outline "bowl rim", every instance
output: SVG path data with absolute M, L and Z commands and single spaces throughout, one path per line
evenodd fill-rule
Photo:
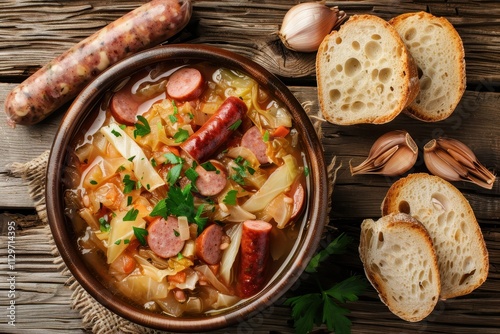
M 101 73 L 84 88 L 72 103 L 65 114 L 55 135 L 49 156 L 46 173 L 45 194 L 47 209 L 47 218 L 57 248 L 68 269 L 82 287 L 99 303 L 116 314 L 133 322 L 150 328 L 188 332 L 218 329 L 248 320 L 251 316 L 262 312 L 280 298 L 298 279 L 317 249 L 328 215 L 328 180 L 322 145 L 310 120 L 302 106 L 288 88 L 280 79 L 253 61 L 236 53 L 213 46 L 200 44 L 179 44 L 158 46 L 135 54 L 118 62 Z M 130 74 L 148 65 L 170 59 L 204 59 L 213 62 L 221 62 L 228 67 L 245 71 L 289 107 L 304 143 L 310 170 L 311 183 L 314 187 L 309 196 L 309 217 L 305 223 L 305 233 L 295 254 L 286 265 L 287 270 L 277 277 L 258 294 L 231 311 L 203 317 L 184 317 L 175 318 L 142 310 L 124 302 L 117 304 L 113 303 L 116 296 L 92 275 L 81 258 L 72 239 L 66 237 L 68 230 L 62 208 L 64 201 L 60 182 L 67 148 L 74 131 L 78 129 L 99 95 Z

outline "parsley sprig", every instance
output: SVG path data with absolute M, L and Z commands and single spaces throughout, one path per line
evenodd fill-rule
M 138 137 L 136 136 L 140 136 L 142 137 L 152 132 L 149 124 L 146 118 L 141 115 L 137 115 L 138 121 L 139 122 L 135 123 L 135 129 L 133 132 L 134 138 Z
M 159 201 L 150 214 L 151 217 L 159 216 L 167 219 L 170 214 L 177 217 L 182 216 L 187 217 L 188 222 L 197 224 L 199 234 L 203 230 L 208 219 L 207 217 L 202 217 L 203 209 L 204 205 L 200 205 L 197 209 L 194 205 L 194 198 L 191 191 L 191 183 L 182 188 L 175 185 L 170 186 L 166 198 Z
M 351 321 L 345 316 L 349 313 L 348 309 L 339 305 L 349 301 L 356 301 L 359 295 L 365 290 L 368 285 L 365 279 L 360 276 L 352 276 L 344 280 L 335 284 L 327 289 L 323 289 L 317 277 L 315 277 L 319 288 L 319 292 L 306 294 L 289 298 L 285 301 L 285 305 L 292 306 L 292 316 L 295 322 L 295 328 L 297 333 L 307 333 L 311 331 L 314 325 L 326 324 L 328 331 L 333 331 L 337 334 L 345 334 L 350 333 L 351 327 Z M 341 234 L 326 247 L 312 258 L 305 270 L 308 273 L 314 275 L 317 271 L 321 263 L 331 255 L 336 254 L 341 254 L 345 252 L 352 239 L 344 234 Z

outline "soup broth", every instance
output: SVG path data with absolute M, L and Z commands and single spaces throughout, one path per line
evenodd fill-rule
M 290 253 L 300 230 L 297 226 L 307 204 L 307 170 L 299 135 L 286 108 L 252 78 L 241 72 L 204 62 L 161 63 L 138 72 L 105 94 L 92 119 L 87 120 L 72 144 L 64 175 L 66 212 L 73 224 L 79 247 L 87 264 L 113 290 L 140 306 L 150 310 L 176 316 L 211 312 L 229 307 L 258 293 L 276 272 Z

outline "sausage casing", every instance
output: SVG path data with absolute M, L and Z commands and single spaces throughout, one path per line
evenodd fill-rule
M 192 5 L 190 0 L 153 0 L 135 9 L 83 40 L 61 55 L 43 67 L 11 91 L 5 100 L 5 109 L 10 127 L 17 124 L 28 125 L 38 123 L 54 111 L 73 98 L 98 74 L 113 64 L 133 53 L 160 43 L 173 36 L 185 27 L 190 19 L 192 11 Z

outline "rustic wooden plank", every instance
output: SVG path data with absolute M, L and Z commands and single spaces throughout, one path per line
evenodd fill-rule
M 82 39 L 129 11 L 145 1 L 125 1 L 106 3 L 97 0 L 81 1 L 38 2 L 6 0 L 2 5 L 3 9 L 0 13 L 0 37 L 6 36 L 0 40 L 0 57 L 4 59 L 0 64 L 0 77 L 7 77 L 11 80 L 18 80 L 32 73 L 38 68 Z M 225 0 L 227 1 L 194 1 L 194 9 L 192 23 L 177 40 L 216 45 L 245 55 L 268 68 L 274 73 L 287 77 L 314 76 L 314 54 L 305 54 L 292 52 L 283 48 L 276 34 L 286 11 L 298 0 L 291 2 L 287 0 L 260 2 Z M 438 15 L 444 15 L 454 24 L 462 37 L 466 53 L 468 81 L 471 85 L 478 85 L 483 79 L 500 83 L 500 16 L 497 3 L 493 1 L 480 1 L 472 3 L 464 1 L 449 1 L 445 3 L 432 1 L 326 1 L 329 6 L 337 5 L 349 14 L 371 13 L 388 19 L 404 12 L 426 10 Z M 36 54 L 31 51 L 37 49 Z M 487 41 L 488 47 L 484 46 Z

